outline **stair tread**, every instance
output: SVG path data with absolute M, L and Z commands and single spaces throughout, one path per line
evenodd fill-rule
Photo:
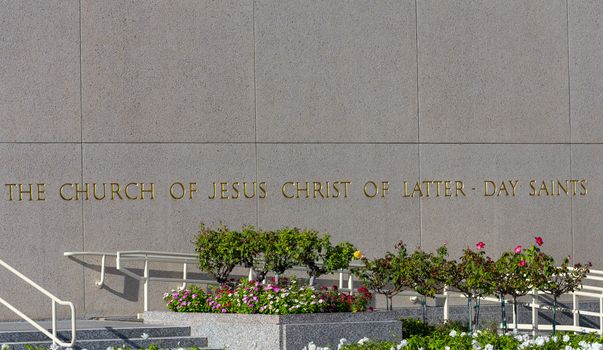
M 183 340 L 181 339 L 190 340 L 194 340 L 198 339 L 201 340 L 205 340 L 208 338 L 204 337 L 184 336 L 186 337 L 168 337 L 146 338 L 129 338 L 124 340 L 133 341 L 140 341 L 163 340 Z M 10 342 L 2 343 L 7 345 L 16 344 L 20 344 L 24 343 L 34 345 L 48 343 L 52 343 L 52 340 L 46 340 L 44 341 L 36 341 L 14 342 Z M 109 341 L 118 342 L 123 339 L 103 338 L 97 339 L 90 339 L 82 340 L 82 342 L 97 342 L 95 341 L 102 342 L 100 341 L 107 342 Z M 81 342 L 78 339 L 77 342 Z
M 190 327 L 182 326 L 169 326 L 165 327 L 158 327 L 116 328 L 106 327 L 91 329 L 80 329 L 75 332 L 78 339 L 83 340 L 103 338 L 104 339 L 115 339 L 138 338 L 146 333 L 152 338 L 165 337 L 183 337 L 190 336 Z M 48 337 L 41 332 L 34 329 L 30 331 L 0 331 L 0 342 L 23 341 L 44 341 Z M 71 330 L 58 330 L 57 335 L 62 339 L 71 339 Z
M 185 348 L 194 346 L 203 349 L 209 350 L 207 338 L 203 337 L 195 337 L 190 336 L 186 337 L 163 337 L 153 338 L 105 339 L 100 339 L 78 340 L 73 349 L 101 350 L 105 350 L 109 347 L 120 347 L 124 345 L 131 348 L 145 348 L 151 345 L 155 345 L 161 348 L 170 348 L 181 347 Z M 41 341 L 31 342 L 28 341 L 24 342 L 20 342 L 4 343 L 11 349 L 19 350 L 24 349 L 26 345 L 47 347 L 51 345 L 52 341 Z

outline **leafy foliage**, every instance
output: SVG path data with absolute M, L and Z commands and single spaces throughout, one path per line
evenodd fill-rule
M 245 239 L 250 237 L 237 231 L 231 231 L 225 225 L 221 224 L 216 229 L 212 229 L 201 224 L 199 233 L 196 238 L 195 242 L 195 249 L 199 257 L 199 266 L 202 271 L 206 271 L 220 283 L 225 283 L 234 267 L 244 262 L 247 263 L 254 258 L 250 257 L 254 254 L 253 244 Z
M 452 329 L 448 333 L 435 331 L 428 335 L 414 335 L 399 342 L 362 340 L 355 344 L 342 345 L 341 350 L 380 350 L 403 349 L 407 350 L 436 349 L 473 350 L 477 349 L 500 350 L 556 350 L 579 349 L 600 349 L 603 342 L 603 338 L 595 334 L 566 334 L 555 336 L 545 336 L 533 337 L 526 335 L 500 335 L 490 332 L 467 333 Z
M 392 309 L 391 298 L 396 295 L 406 287 L 410 285 L 406 271 L 407 265 L 407 249 L 405 244 L 399 242 L 395 247 L 396 253 L 387 252 L 384 257 L 370 260 L 364 256 L 361 260 L 364 266 L 353 269 L 353 272 L 358 278 L 368 289 L 385 296 L 388 302 L 388 309 Z
M 201 270 L 207 272 L 220 283 L 227 282 L 230 274 L 238 264 L 253 269 L 258 280 L 263 281 L 268 273 L 273 272 L 278 276 L 294 266 L 299 265 L 305 266 L 312 283 L 319 276 L 348 267 L 356 249 L 350 242 L 341 242 L 336 245 L 332 245 L 328 234 L 321 235 L 318 231 L 286 227 L 278 230 L 270 231 L 259 231 L 251 226 L 243 227 L 241 231 L 231 230 L 224 225 L 219 225 L 215 230 L 202 224 L 195 240 L 195 249 L 199 256 L 199 266 Z
M 365 288 L 359 288 L 356 294 L 345 293 L 338 291 L 336 287 L 316 289 L 310 286 L 301 286 L 293 279 L 282 278 L 279 283 L 264 284 L 254 281 L 243 280 L 235 286 L 223 285 L 208 292 L 205 292 L 194 286 L 183 290 L 174 290 L 164 295 L 164 300 L 170 310 L 178 312 L 232 313 L 247 314 L 290 314 L 336 312 L 358 312 L 365 311 L 372 296 Z

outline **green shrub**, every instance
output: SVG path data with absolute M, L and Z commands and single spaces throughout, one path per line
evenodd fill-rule
M 196 238 L 195 242 L 195 250 L 198 254 L 199 268 L 208 273 L 219 283 L 226 283 L 230 274 L 236 265 L 252 263 L 257 253 L 256 243 L 252 237 L 253 227 L 244 228 L 243 232 L 229 230 L 225 225 L 219 225 L 217 229 L 212 229 L 201 224 L 199 233 Z
M 257 280 L 263 281 L 268 273 L 273 272 L 278 277 L 291 268 L 298 265 L 306 267 L 312 285 L 315 279 L 324 274 L 348 267 L 356 249 L 350 242 L 342 242 L 336 245 L 332 245 L 328 234 L 321 235 L 318 231 L 286 227 L 278 230 L 270 231 L 257 231 L 251 226 L 243 227 L 241 231 L 230 230 L 224 225 L 219 225 L 215 230 L 202 224 L 194 242 L 196 251 L 199 256 L 199 266 L 201 270 L 207 272 L 219 283 L 227 282 L 230 274 L 236 266 L 240 265 L 253 269 Z

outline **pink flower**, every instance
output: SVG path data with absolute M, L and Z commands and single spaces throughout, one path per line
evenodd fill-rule
M 516 254 L 520 254 L 522 251 L 522 247 L 523 246 L 519 245 L 515 247 L 514 252 Z
M 222 309 L 221 311 L 222 313 L 226 313 L 228 311 L 226 309 Z
M 538 246 L 542 246 L 543 245 L 543 241 L 542 237 L 538 236 L 536 237 L 535 238 L 536 243 Z
M 476 244 L 476 248 L 477 250 L 481 250 L 485 248 L 486 244 L 483 242 L 481 241 Z
M 521 260 L 519 263 L 520 268 L 521 267 L 524 267 L 526 264 L 525 260 Z

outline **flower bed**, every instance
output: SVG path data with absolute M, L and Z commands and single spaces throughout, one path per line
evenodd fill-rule
M 243 280 L 235 286 L 224 284 L 219 288 L 206 292 L 194 286 L 183 290 L 173 290 L 163 296 L 170 310 L 180 312 L 225 313 L 250 314 L 269 314 L 278 315 L 313 313 L 344 312 L 359 312 L 367 310 L 367 305 L 372 296 L 366 288 L 359 288 L 357 294 L 350 295 L 339 291 L 336 286 L 317 288 L 310 286 L 300 286 L 296 280 L 281 279 L 280 283 L 268 284 L 264 285 L 256 281 Z
M 413 336 L 400 342 L 378 341 L 372 341 L 367 338 L 362 339 L 356 343 L 348 343 L 345 339 L 341 340 L 337 350 L 397 350 L 401 349 L 410 350 L 428 349 L 457 350 L 545 350 L 590 350 L 603 349 L 603 338 L 595 334 L 566 334 L 554 336 L 544 336 L 532 337 L 528 335 L 499 335 L 489 332 L 479 332 L 471 334 L 452 330 L 448 333 L 435 333 L 428 336 Z M 304 349 L 309 350 L 332 350 L 327 347 L 319 347 L 311 343 Z

